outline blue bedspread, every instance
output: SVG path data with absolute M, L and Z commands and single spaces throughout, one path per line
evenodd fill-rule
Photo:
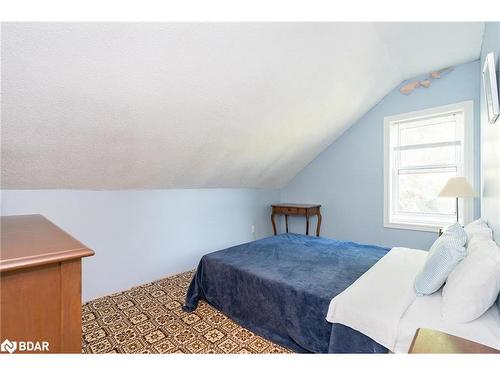
M 382 257 L 387 253 L 388 249 L 380 247 L 295 234 L 281 234 L 204 255 L 201 260 L 186 297 L 185 310 L 192 311 L 196 309 L 199 299 L 202 298 L 243 326 L 260 335 L 298 352 L 328 353 L 367 352 L 388 352 L 385 348 L 359 332 L 344 326 L 327 322 L 325 318 L 331 299 L 349 286 Z

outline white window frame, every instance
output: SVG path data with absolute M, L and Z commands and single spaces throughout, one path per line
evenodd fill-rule
M 392 218 L 393 196 L 391 193 L 392 169 L 390 154 L 391 125 L 396 122 L 412 120 L 416 119 L 460 112 L 463 114 L 463 158 L 462 171 L 457 172 L 465 177 L 475 190 L 474 167 L 474 117 L 473 100 L 442 106 L 390 116 L 384 117 L 384 227 L 388 228 L 414 230 L 437 232 L 443 225 L 443 223 L 423 223 L 404 221 L 397 221 Z M 473 220 L 474 199 L 459 199 L 459 210 L 461 222 L 467 224 Z

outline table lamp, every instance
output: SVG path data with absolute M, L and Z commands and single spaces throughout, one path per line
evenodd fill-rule
M 451 177 L 447 182 L 438 195 L 440 197 L 454 197 L 456 200 L 456 208 L 457 222 L 459 222 L 459 217 L 458 198 L 476 197 L 476 194 L 471 186 L 464 177 Z

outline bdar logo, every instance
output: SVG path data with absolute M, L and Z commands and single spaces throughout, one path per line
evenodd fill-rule
M 12 354 L 16 349 L 17 348 L 17 344 L 14 340 L 14 342 L 12 342 L 6 338 L 1 344 L 0 346 L 0 350 L 3 352 L 8 352 Z
M 49 343 L 45 341 L 40 342 L 38 341 L 32 342 L 34 341 L 12 341 L 5 339 L 0 345 L 0 352 L 6 352 L 13 353 L 17 350 L 19 352 L 24 352 L 49 351 Z

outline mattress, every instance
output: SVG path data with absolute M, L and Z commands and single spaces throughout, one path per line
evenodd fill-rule
M 386 255 L 389 249 L 375 246 L 295 234 L 281 234 L 204 255 L 201 260 L 186 295 L 185 311 L 194 311 L 200 298 L 205 300 L 243 326 L 264 337 L 298 352 L 327 353 L 342 353 L 346 352 L 369 353 L 387 352 L 386 348 L 360 333 L 348 327 L 329 323 L 325 319 L 330 300 L 344 290 L 375 264 L 380 259 Z

